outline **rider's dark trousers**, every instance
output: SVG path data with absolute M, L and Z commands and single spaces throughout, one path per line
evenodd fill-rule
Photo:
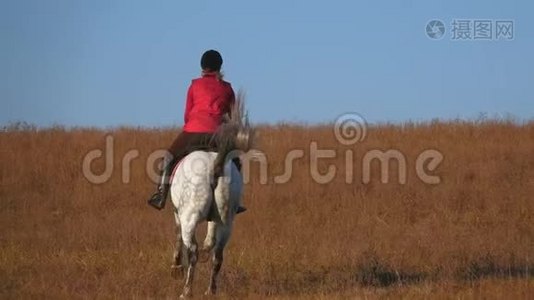
M 215 141 L 212 133 L 194 133 L 182 131 L 175 139 L 171 145 L 168 150 L 173 157 L 173 162 L 178 162 L 188 154 L 193 151 L 198 150 L 207 150 L 216 149 Z

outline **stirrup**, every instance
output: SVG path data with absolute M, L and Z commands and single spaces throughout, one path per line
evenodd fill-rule
M 165 207 L 166 199 L 163 194 L 162 191 L 158 191 L 148 200 L 148 204 L 156 209 L 161 210 Z

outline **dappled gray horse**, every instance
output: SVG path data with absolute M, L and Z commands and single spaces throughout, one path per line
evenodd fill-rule
M 172 270 L 174 276 L 185 272 L 185 284 L 181 297 L 189 296 L 192 292 L 192 284 L 199 253 L 210 254 L 213 250 L 212 261 L 212 267 L 209 285 L 206 294 L 214 294 L 216 290 L 216 280 L 223 261 L 223 250 L 230 237 L 233 222 L 237 209 L 240 205 L 243 183 L 241 174 L 231 159 L 240 153 L 247 152 L 251 147 L 252 130 L 244 113 L 244 100 L 239 94 L 227 121 L 220 128 L 215 136 L 219 151 L 215 152 L 195 151 L 184 158 L 176 167 L 171 183 L 171 198 L 175 208 L 174 214 L 177 227 L 177 239 Z M 204 221 L 208 221 L 208 231 L 202 248 L 198 249 L 195 234 L 198 225 Z

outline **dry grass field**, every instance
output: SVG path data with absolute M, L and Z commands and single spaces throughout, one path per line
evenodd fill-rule
M 249 211 L 237 217 L 232 238 L 227 248 L 220 281 L 220 298 L 330 299 L 357 298 L 530 298 L 534 297 L 534 123 L 519 125 L 501 121 L 389 125 L 369 127 L 366 140 L 347 147 L 338 143 L 329 125 L 315 126 L 279 125 L 258 127 L 258 147 L 267 157 L 267 185 L 260 182 L 258 165 L 253 163 L 243 199 Z M 169 204 L 163 212 L 152 209 L 145 202 L 155 188 L 146 173 L 147 158 L 154 150 L 167 147 L 178 129 L 117 128 L 113 129 L 11 128 L 0 133 L 0 298 L 158 298 L 176 298 L 181 291 L 182 282 L 171 279 L 170 266 L 174 240 L 174 222 Z M 378 161 L 372 163 L 370 183 L 362 183 L 362 157 L 372 149 L 396 149 L 406 157 L 406 184 L 398 184 L 397 164 L 392 163 L 389 183 L 381 183 Z M 105 149 L 106 135 L 114 137 L 113 170 L 109 181 L 93 185 L 82 174 L 82 160 L 93 149 Z M 318 184 L 310 174 L 310 141 L 316 141 L 319 148 L 335 150 L 336 158 L 321 159 L 318 170 L 323 174 L 334 164 L 338 172 L 329 184 Z M 434 149 L 443 154 L 443 162 L 430 174 L 440 176 L 440 184 L 426 184 L 416 175 L 416 159 L 425 149 Z M 287 183 L 275 183 L 275 177 L 283 173 L 286 154 L 293 149 L 302 149 L 305 157 L 294 162 L 292 175 Z M 195 283 L 194 295 L 200 296 L 208 282 L 207 264 L 200 264 Z M 122 172 L 124 155 L 135 148 L 140 156 L 133 159 L 128 183 Z M 353 181 L 346 184 L 346 150 L 353 150 Z M 92 172 L 102 173 L 106 162 L 103 158 L 93 161 Z

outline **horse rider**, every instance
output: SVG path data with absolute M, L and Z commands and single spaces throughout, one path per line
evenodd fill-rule
M 202 77 L 193 80 L 188 90 L 184 118 L 185 123 L 182 130 L 175 139 L 168 150 L 172 157 L 165 158 L 156 191 L 148 201 L 148 204 L 155 208 L 160 210 L 164 208 L 166 200 L 170 187 L 169 178 L 176 164 L 188 154 L 195 150 L 204 150 L 208 151 L 216 149 L 214 134 L 223 122 L 225 114 L 229 114 L 232 106 L 235 101 L 235 95 L 230 83 L 223 80 L 221 69 L 223 60 L 219 52 L 215 50 L 208 50 L 202 55 L 200 64 L 202 69 Z M 245 212 L 246 208 L 241 206 L 237 209 L 237 213 Z M 237 165 L 238 169 L 240 169 L 238 162 Z

